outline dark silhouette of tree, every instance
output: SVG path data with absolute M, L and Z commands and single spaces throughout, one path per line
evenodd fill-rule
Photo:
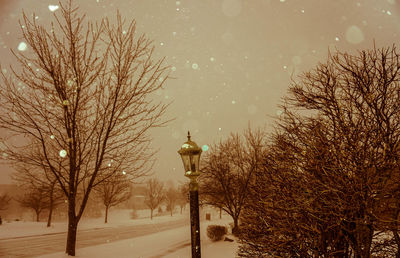
M 52 215 L 55 208 L 60 204 L 64 202 L 64 194 L 58 184 L 56 178 L 47 167 L 43 162 L 44 158 L 40 152 L 40 146 L 36 146 L 32 144 L 30 149 L 25 152 L 31 151 L 36 153 L 32 153 L 31 157 L 36 157 L 36 160 L 31 160 L 30 164 L 14 162 L 13 165 L 16 171 L 12 176 L 13 181 L 14 181 L 20 186 L 25 187 L 29 189 L 36 189 L 39 191 L 44 191 L 47 196 L 48 200 L 48 210 L 49 210 L 47 222 L 47 227 L 51 226 L 52 219 Z
M 222 209 L 232 217 L 234 223 L 233 232 L 238 233 L 239 220 L 242 209 L 246 202 L 250 183 L 256 170 L 261 167 L 264 148 L 264 133 L 260 130 L 253 130 L 249 129 L 245 131 L 243 136 L 236 134 L 232 134 L 228 139 L 221 141 L 213 146 L 207 151 L 202 159 L 202 164 L 200 180 L 200 196 L 202 204 L 207 204 Z
M 255 180 L 242 219 L 245 226 L 241 238 L 240 255 L 245 257 L 264 256 L 319 257 L 377 257 L 400 256 L 400 245 L 398 231 L 398 208 L 400 189 L 399 173 L 400 141 L 400 97 L 398 89 L 400 78 L 400 56 L 394 47 L 360 51 L 357 56 L 339 52 L 330 56 L 327 63 L 318 65 L 315 69 L 302 75 L 298 82 L 294 82 L 283 106 L 284 111 L 278 122 L 278 129 L 271 139 L 271 145 L 265 158 L 264 171 L 256 173 Z
M 175 208 L 175 207 L 179 201 L 180 196 L 180 192 L 173 186 L 170 186 L 165 192 L 165 198 L 164 198 L 167 205 L 167 210 L 171 211 L 170 212 L 170 215 L 173 216 L 173 212 Z
M 49 207 L 49 199 L 46 190 L 42 188 L 33 188 L 23 195 L 23 196 L 16 199 L 22 207 L 28 208 L 34 210 L 34 211 L 36 215 L 36 221 L 39 222 L 41 212 Z
M 179 194 L 177 201 L 180 208 L 180 213 L 181 215 L 183 210 L 189 202 L 189 183 L 181 183 L 178 187 L 178 196 Z
M 3 194 L 1 195 L 0 196 L 0 211 L 7 210 L 10 202 L 11 200 L 11 196 L 10 198 L 7 194 Z
M 164 187 L 162 182 L 155 178 L 151 178 L 146 182 L 145 203 L 150 209 L 151 212 L 150 217 L 152 220 L 153 216 L 153 211 L 161 204 L 164 199 Z
M 122 172 L 124 173 L 116 174 L 105 180 L 93 189 L 97 192 L 99 197 L 102 201 L 105 207 L 105 223 L 109 222 L 108 221 L 108 212 L 110 208 L 126 201 L 131 197 L 132 189 L 132 184 L 127 176 L 125 171 Z
M 80 15 L 71 0 L 64 5 L 60 3 L 60 8 L 55 14 L 55 21 L 47 27 L 38 24 L 34 17 L 31 18 L 24 14 L 21 24 L 23 38 L 28 46 L 27 54 L 20 52 L 14 54 L 20 66 L 16 68 L 10 68 L 10 73 L 1 72 L 0 104 L 3 114 L 0 118 L 0 128 L 9 131 L 10 139 L 5 139 L 6 153 L 11 160 L 29 164 L 36 163 L 38 157 L 33 157 L 31 152 L 25 152 L 33 143 L 40 146 L 44 164 L 54 176 L 68 201 L 68 229 L 66 254 L 75 256 L 76 234 L 77 226 L 85 209 L 90 193 L 94 187 L 112 176 L 117 171 L 108 169 L 110 163 L 117 164 L 122 169 L 118 172 L 137 173 L 137 167 L 147 166 L 152 155 L 148 151 L 151 138 L 147 135 L 150 128 L 164 125 L 165 121 L 160 119 L 168 106 L 151 99 L 152 94 L 161 88 L 168 77 L 168 67 L 163 65 L 164 59 L 154 60 L 152 42 L 144 35 L 137 35 L 135 22 L 126 23 L 117 12 L 116 25 L 112 25 L 106 17 L 97 23 L 86 22 L 85 15 Z M 28 137 L 29 141 L 13 145 L 11 140 L 23 136 Z

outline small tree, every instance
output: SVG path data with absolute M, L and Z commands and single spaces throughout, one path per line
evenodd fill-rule
M 219 208 L 221 208 L 231 216 L 234 222 L 233 232 L 237 233 L 239 219 L 242 209 L 246 202 L 250 183 L 254 174 L 262 165 L 262 157 L 264 150 L 263 146 L 264 142 L 264 133 L 260 130 L 253 131 L 249 128 L 244 134 L 244 140 L 237 134 L 233 134 L 227 139 L 218 143 L 207 152 L 202 160 L 202 174 L 200 177 L 200 196 L 203 204 L 207 204 Z
M 180 193 L 178 191 L 175 187 L 172 186 L 168 188 L 165 193 L 165 201 L 167 205 L 167 207 L 170 211 L 171 216 L 173 216 L 173 211 L 175 208 L 176 204 L 177 204 L 180 197 Z
M 181 215 L 183 210 L 186 206 L 188 202 L 189 204 L 189 184 L 185 183 L 179 185 L 178 190 L 178 197 L 177 201 L 180 208 L 180 213 Z
M 17 200 L 20 204 L 23 207 L 31 209 L 35 212 L 36 216 L 36 220 L 38 223 L 40 219 L 40 215 L 42 211 L 49 208 L 49 199 L 46 191 L 42 188 L 34 188 L 32 189 L 31 189 L 21 197 L 17 198 Z
M 131 183 L 124 170 L 121 174 L 115 174 L 111 177 L 104 181 L 95 188 L 94 189 L 97 193 L 99 197 L 102 201 L 105 207 L 105 218 L 104 222 L 107 223 L 108 221 L 108 212 L 110 208 L 119 204 L 127 200 L 131 197 L 132 189 Z
M 152 178 L 148 180 L 146 184 L 145 203 L 150 209 L 151 212 L 150 215 L 151 220 L 153 217 L 153 211 L 161 204 L 164 199 L 164 187 L 162 182 L 155 178 Z
M 11 200 L 11 196 L 10 198 L 7 194 L 3 194 L 1 195 L 0 196 L 0 211 L 6 210 L 8 207 Z
M 58 184 L 57 180 L 54 176 L 49 170 L 43 162 L 43 157 L 40 152 L 40 148 L 34 145 L 33 144 L 31 149 L 26 151 L 36 152 L 31 156 L 37 158 L 37 164 L 26 164 L 14 163 L 13 165 L 16 171 L 12 176 L 13 181 L 15 181 L 19 186 L 26 187 L 30 189 L 35 189 L 38 191 L 44 191 L 48 198 L 48 211 L 47 227 L 51 226 L 52 219 L 52 215 L 55 208 L 64 201 L 64 195 L 61 189 Z

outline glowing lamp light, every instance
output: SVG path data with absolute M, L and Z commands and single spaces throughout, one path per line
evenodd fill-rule
M 190 132 L 188 132 L 188 141 L 187 141 L 182 145 L 180 150 L 178 152 L 180 155 L 182 159 L 185 171 L 185 176 L 189 177 L 196 177 L 200 175 L 199 168 L 200 154 L 201 156 L 202 149 L 197 146 L 197 144 L 190 139 Z

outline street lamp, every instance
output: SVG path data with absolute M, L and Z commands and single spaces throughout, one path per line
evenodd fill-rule
M 198 191 L 198 187 L 197 178 L 200 174 L 199 170 L 199 166 L 200 156 L 202 151 L 195 142 L 191 141 L 190 137 L 190 132 L 188 131 L 187 141 L 183 144 L 178 152 L 182 159 L 185 171 L 185 176 L 190 179 L 189 189 L 190 195 L 190 212 L 191 232 L 191 236 L 192 258 L 201 258 L 200 245 L 200 235 L 199 212 Z

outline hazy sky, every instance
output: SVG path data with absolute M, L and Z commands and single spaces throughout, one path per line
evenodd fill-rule
M 160 149 L 154 172 L 164 180 L 170 179 L 184 181 L 183 168 L 177 151 L 185 140 L 187 130 L 191 131 L 193 140 L 200 146 L 210 145 L 233 132 L 240 132 L 250 124 L 254 127 L 263 125 L 270 129 L 273 122 L 272 117 L 280 113 L 277 106 L 288 88 L 291 76 L 311 69 L 319 62 L 326 62 L 328 49 L 346 51 L 355 53 L 357 49 L 372 48 L 374 39 L 378 47 L 391 45 L 400 42 L 400 2 L 396 0 L 367 0 L 363 1 L 341 0 L 182 0 L 79 0 L 80 12 L 85 12 L 89 20 L 97 20 L 107 15 L 112 21 L 118 8 L 125 19 L 136 19 L 139 31 L 146 34 L 155 41 L 157 57 L 165 56 L 175 78 L 166 83 L 166 89 L 157 94 L 167 102 L 172 101 L 167 118 L 177 118 L 166 127 L 152 131 L 154 139 L 153 146 Z M 16 49 L 22 40 L 18 23 L 22 9 L 28 14 L 35 13 L 38 22 L 49 23 L 59 1 L 51 0 L 0 0 L 0 62 L 3 67 L 13 62 L 9 49 Z M 10 169 L 3 166 L 0 170 L 0 183 L 10 183 L 9 175 Z

